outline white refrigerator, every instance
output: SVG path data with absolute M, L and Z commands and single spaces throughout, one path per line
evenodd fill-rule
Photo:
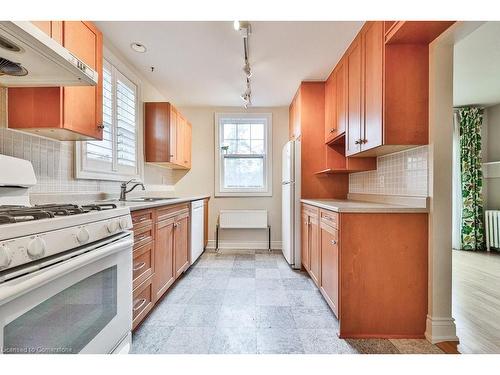
M 300 189 L 301 173 L 301 154 L 300 141 L 294 140 L 286 143 L 282 151 L 282 250 L 284 256 L 292 268 L 301 269 L 301 263 L 300 255 L 301 251 L 300 247 L 301 243 L 300 238 L 300 201 L 301 193 Z

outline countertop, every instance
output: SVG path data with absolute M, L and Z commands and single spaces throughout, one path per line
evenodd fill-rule
M 188 202 L 205 199 L 210 197 L 210 195 L 202 195 L 198 196 L 194 196 L 174 198 L 167 198 L 159 200 L 147 202 L 119 201 L 113 200 L 101 201 L 106 202 L 113 203 L 117 205 L 117 207 L 128 207 L 132 211 L 163 206 L 176 204 Z
M 407 205 L 387 203 L 381 203 L 350 200 L 342 200 L 328 199 L 324 200 L 306 199 L 301 199 L 301 202 L 307 204 L 328 210 L 341 213 L 365 213 L 363 212 L 372 213 L 427 213 L 428 211 L 427 207 L 422 207 Z

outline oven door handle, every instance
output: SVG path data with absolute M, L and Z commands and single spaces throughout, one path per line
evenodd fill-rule
M 126 230 L 121 238 L 102 242 L 85 247 L 64 255 L 56 259 L 58 262 L 54 264 L 54 260 L 43 262 L 37 265 L 31 273 L 0 283 L 0 306 L 18 297 L 42 286 L 75 270 L 108 256 L 125 250 L 131 253 L 133 244 L 132 232 Z

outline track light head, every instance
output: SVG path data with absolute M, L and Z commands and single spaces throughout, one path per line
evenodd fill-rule
M 248 62 L 246 62 L 243 68 L 243 70 L 248 80 L 252 75 L 252 74 L 250 66 Z
M 236 31 L 240 31 L 240 32 L 244 38 L 249 37 L 247 36 L 251 34 L 251 26 L 249 22 L 247 21 L 234 21 L 233 23 L 233 27 Z

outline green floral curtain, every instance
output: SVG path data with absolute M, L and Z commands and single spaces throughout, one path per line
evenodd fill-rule
M 481 129 L 483 114 L 481 108 L 469 107 L 459 109 L 460 137 L 461 182 L 462 196 L 461 242 L 463 250 L 482 250 L 484 246 L 483 198 L 482 194 L 483 182 L 483 178 L 481 166 Z

